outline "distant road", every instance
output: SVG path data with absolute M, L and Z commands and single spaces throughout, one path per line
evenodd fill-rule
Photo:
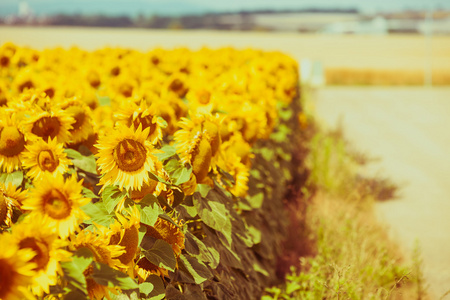
M 436 300 L 450 289 L 450 88 L 431 89 L 427 88 L 328 88 L 320 89 L 317 93 L 316 110 L 318 117 L 330 125 L 341 122 L 345 135 L 357 149 L 381 160 L 372 164 L 371 169 L 399 184 L 401 188 L 400 199 L 379 203 L 376 207 L 379 217 L 389 226 L 392 237 L 410 254 L 418 240 L 424 261 L 424 273 Z M 450 299 L 449 295 L 444 299 Z
M 26 45 L 41 49 L 47 47 L 69 47 L 75 45 L 88 50 L 92 50 L 108 46 L 114 47 L 119 46 L 133 48 L 145 51 L 157 47 L 171 48 L 184 46 L 197 49 L 203 46 L 208 46 L 214 48 L 228 46 L 243 48 L 251 47 L 266 50 L 276 50 L 284 52 L 299 60 L 306 58 L 322 61 L 324 67 L 334 67 L 393 70 L 422 70 L 431 62 L 434 70 L 450 70 L 450 36 L 434 36 L 429 45 L 423 36 L 413 35 L 365 36 L 355 35 L 321 35 L 290 33 L 212 31 L 204 30 L 185 31 L 169 30 L 90 28 L 64 27 L 14 27 L 0 26 L 0 45 L 7 41 L 12 41 L 20 45 Z M 428 54 L 432 54 L 431 61 Z

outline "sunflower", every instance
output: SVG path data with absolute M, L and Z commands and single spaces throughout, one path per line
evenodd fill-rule
M 29 196 L 23 203 L 22 209 L 30 210 L 30 216 L 35 214 L 42 215 L 44 223 L 49 223 L 51 228 L 57 232 L 61 238 L 65 239 L 71 234 L 75 232 L 80 222 L 89 218 L 81 209 L 80 207 L 90 202 L 90 198 L 84 198 L 82 194 L 82 180 L 78 182 L 75 173 L 65 181 L 62 174 L 57 173 L 53 176 L 49 173 L 44 173 L 41 179 L 34 181 L 35 188 L 30 192 Z
M 130 276 L 133 277 L 133 269 L 135 256 L 138 254 L 139 248 L 139 238 L 140 216 L 141 215 L 135 205 L 129 212 L 128 210 L 129 216 L 127 217 L 120 213 L 116 213 L 117 220 L 112 224 L 110 226 L 110 245 L 118 245 L 124 247 L 125 252 L 118 257 L 117 258 L 122 264 L 127 266 L 127 269 L 131 272 Z
M 99 139 L 99 144 L 95 145 L 99 150 L 96 156 L 98 157 L 97 164 L 103 176 L 100 179 L 100 184 L 107 185 L 117 185 L 121 188 L 140 190 L 143 184 L 150 183 L 149 172 L 157 173 L 156 164 L 157 158 L 152 154 L 158 152 L 147 139 L 150 128 L 143 130 L 140 125 L 137 130 L 121 125 L 118 125 L 111 135 Z
M 14 238 L 20 249 L 32 249 L 36 254 L 31 261 L 37 265 L 33 270 L 37 273 L 33 278 L 32 290 L 35 295 L 42 297 L 44 292 L 49 293 L 49 286 L 57 284 L 57 276 L 62 272 L 59 262 L 69 260 L 71 253 L 61 248 L 65 247 L 66 243 L 58 238 L 58 235 L 49 228 L 49 225 L 44 223 L 35 214 L 35 217 L 26 217 L 22 222 L 17 224 L 12 227 L 12 233 Z M 39 230 L 36 230 L 36 224 L 41 224 Z
M 148 106 L 146 102 L 142 101 L 138 104 L 132 101 L 127 102 L 125 106 L 122 106 L 121 111 L 114 115 L 118 123 L 125 125 L 129 127 L 133 127 L 136 131 L 139 125 L 142 125 L 142 129 L 150 128 L 149 131 L 149 135 L 147 138 L 152 144 L 156 144 L 162 140 L 162 130 L 165 126 L 164 120 L 159 116 L 159 112 L 155 104 Z
M 226 159 L 220 159 L 219 166 L 233 177 L 235 181 L 235 185 L 231 187 L 226 188 L 234 195 L 238 197 L 246 197 L 248 189 L 249 171 L 248 167 L 242 163 L 240 158 L 234 153 L 230 153 L 230 154 L 226 156 Z
M 176 143 L 177 150 L 183 163 L 190 163 L 193 168 L 193 173 L 195 174 L 197 182 L 201 183 L 205 180 L 210 169 L 215 167 L 218 156 L 220 144 L 221 144 L 220 127 L 221 121 L 219 115 L 213 116 L 210 114 L 198 114 L 190 120 L 183 117 L 179 124 L 181 129 L 174 133 L 174 139 Z
M 174 225 L 173 223 L 167 220 L 160 218 L 158 218 L 156 222 L 153 226 L 144 225 L 147 229 L 146 235 L 157 239 L 161 239 L 168 243 L 172 248 L 174 252 L 176 257 L 180 256 L 181 252 L 184 248 L 184 244 L 185 238 L 184 234 L 179 227 L 182 226 L 182 221 L 173 220 L 178 226 Z
M 27 90 L 37 88 L 38 84 L 37 80 L 38 76 L 34 76 L 35 71 L 31 68 L 30 67 L 26 67 L 21 69 L 20 70 L 15 76 L 11 86 L 13 91 L 17 94 L 19 94 Z
M 118 257 L 125 253 L 125 249 L 123 246 L 110 244 L 110 235 L 103 234 L 102 230 L 91 230 L 85 229 L 78 233 L 72 241 L 71 246 L 76 250 L 85 247 L 89 249 L 93 254 L 95 261 L 106 264 L 115 269 L 122 268 L 126 268 L 126 266 L 121 263 Z M 93 272 L 93 265 L 91 264 L 83 271 L 86 281 L 88 294 L 91 299 L 102 299 L 105 297 L 110 299 L 109 292 L 116 294 L 118 294 L 119 290 L 118 288 L 105 286 L 97 283 L 92 276 Z
M 111 237 L 102 230 L 100 230 L 96 227 L 88 229 L 84 229 L 74 236 L 71 242 L 71 247 L 75 250 L 85 247 L 89 249 L 93 254 L 95 261 L 106 264 L 113 268 L 126 267 L 119 261 L 118 257 L 125 253 L 125 247 L 118 245 L 111 244 L 110 241 Z
M 221 148 L 222 159 L 226 160 L 226 156 L 234 154 L 237 155 L 242 163 L 244 163 L 247 167 L 251 167 L 251 161 L 254 157 L 250 144 L 246 142 L 242 135 L 239 131 L 235 131 L 228 139 L 228 140 L 222 143 Z
M 27 141 L 26 135 L 24 133 L 16 120 L 15 114 L 9 114 L 7 113 L 2 116 L 3 119 L 0 122 L 0 164 L 2 171 L 10 173 L 20 168 L 22 164 L 21 162 Z
M 192 172 L 188 181 L 182 184 L 181 183 L 181 188 L 186 196 L 192 195 L 195 191 L 197 186 L 197 182 L 196 177 Z
M 55 108 L 51 111 L 45 111 L 41 109 L 37 109 L 34 116 L 32 117 L 26 122 L 24 124 L 25 131 L 31 134 L 36 137 L 41 138 L 46 141 L 50 138 L 56 138 L 59 143 L 65 143 L 69 142 L 70 138 L 70 129 L 73 129 L 72 124 L 75 122 L 72 116 L 71 116 L 66 112 L 59 109 Z
M 71 144 L 75 144 L 86 140 L 93 131 L 92 118 L 88 106 L 80 100 L 73 98 L 68 100 L 61 104 L 61 108 L 72 117 L 75 121 L 72 126 L 70 130 L 69 128 Z
M 10 98 L 8 85 L 4 81 L 0 80 L 0 106 L 6 106 L 8 103 Z M 0 60 L 1 61 L 1 57 Z M 1 66 L 1 62 L 0 63 Z
M 72 164 L 64 151 L 63 144 L 57 142 L 56 138 L 53 139 L 49 138 L 48 143 L 41 139 L 37 140 L 33 143 L 25 148 L 28 150 L 23 153 L 23 161 L 22 163 L 24 168 L 31 169 L 27 172 L 27 176 L 34 178 L 39 178 L 46 172 L 53 174 L 58 173 L 63 174 L 68 171 L 68 166 Z
M 158 218 L 156 222 L 153 226 L 150 226 L 143 224 L 147 230 L 145 235 L 154 238 L 163 240 L 169 244 L 172 248 L 176 257 L 179 257 L 184 247 L 185 236 L 179 227 L 164 219 Z M 149 261 L 144 257 L 138 260 L 135 267 L 135 271 L 139 277 L 139 281 L 142 282 L 146 280 L 151 274 L 155 274 L 160 276 L 164 276 L 168 274 L 168 271 L 155 265 Z M 177 222 L 174 220 L 177 224 L 182 225 L 182 222 Z
M 22 202 L 26 198 L 27 190 L 21 192 L 21 189 L 17 189 L 11 182 L 6 186 L 2 183 L 0 183 L 0 225 L 4 224 L 9 227 L 11 224 L 11 219 L 14 206 L 20 209 Z
M 19 247 L 14 241 L 14 237 L 8 233 L 4 233 L 0 235 L 0 245 L 8 245 L 2 247 L 2 251 L 0 251 L 0 299 L 5 300 L 33 299 L 32 294 L 29 292 L 28 287 L 32 283 L 33 277 L 35 274 L 36 263 L 31 262 L 36 253 L 30 249 L 19 249 Z

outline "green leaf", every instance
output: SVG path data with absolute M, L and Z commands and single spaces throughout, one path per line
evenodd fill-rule
M 138 245 L 140 245 L 142 241 L 142 240 L 145 235 L 147 231 L 147 228 L 144 226 L 140 226 L 139 229 L 138 238 L 139 236 L 139 241 Z
M 74 165 L 78 168 L 82 170 L 93 174 L 97 174 L 96 163 L 96 161 L 94 155 L 85 156 L 75 150 L 67 148 L 64 151 L 71 160 Z
M 195 258 L 187 255 L 181 254 L 179 260 L 182 264 L 187 272 L 191 275 L 194 280 L 196 284 L 200 284 L 212 277 L 212 274 L 206 265 L 199 261 Z
M 168 172 L 174 183 L 174 185 L 179 185 L 189 181 L 192 171 L 192 166 L 188 164 L 186 165 L 181 164 L 179 160 L 175 159 L 170 159 L 165 165 L 165 170 Z
M 175 156 L 176 154 L 176 148 L 172 146 L 168 145 L 164 145 L 160 150 L 164 152 L 162 153 L 158 153 L 152 154 L 155 156 L 161 161 L 163 162 L 164 161 L 171 157 Z
M 109 185 L 103 190 L 102 195 L 102 199 L 105 207 L 108 212 L 109 213 L 113 212 L 118 203 L 126 196 L 126 191 L 120 191 L 118 187 L 113 185 Z
M 207 262 L 212 269 L 216 268 L 220 261 L 220 255 L 218 251 L 213 247 L 209 247 L 204 244 L 201 240 L 188 231 L 185 236 L 186 238 L 185 243 L 186 251 L 190 254 L 198 257 L 202 262 Z
M 152 248 L 143 252 L 146 258 L 152 263 L 157 266 L 165 268 L 173 272 L 176 266 L 176 260 L 175 255 L 172 249 L 171 245 L 164 241 L 159 239 L 157 239 L 154 244 Z
M 162 211 L 158 205 L 158 208 L 154 208 L 150 206 L 146 206 L 146 207 L 140 209 L 141 221 L 142 223 L 147 225 L 149 226 L 153 226 L 156 222 L 159 215 Z
M 89 189 L 85 187 L 83 187 L 82 191 L 84 196 L 87 198 L 94 199 L 98 199 L 101 198 L 94 193 L 94 192 Z
M 198 212 L 196 206 L 194 206 L 182 205 L 182 206 L 185 210 L 188 215 L 192 218 L 195 218 L 197 216 Z
M 101 225 L 109 227 L 110 224 L 114 222 L 114 218 L 113 217 L 107 210 L 103 202 L 101 201 L 100 201 L 96 203 L 95 204 L 91 202 L 81 207 L 81 209 L 91 218 L 89 219 L 84 221 L 84 223 L 89 224 L 93 224 L 94 222 Z
M 95 282 L 101 285 L 111 287 L 119 287 L 124 290 L 138 289 L 138 284 L 131 278 L 126 274 L 118 270 L 116 270 L 105 264 L 97 262 L 93 263 L 93 272 L 90 276 L 95 280 Z
M 151 172 L 148 172 L 148 175 L 150 179 L 155 181 L 163 183 L 170 186 L 172 184 L 168 182 L 161 177 L 160 177 L 155 174 Z
M 150 282 L 144 282 L 140 284 L 139 285 L 139 289 L 140 293 L 145 294 L 143 295 L 147 296 L 153 291 L 154 287 L 154 285 Z
M 197 190 L 203 198 L 207 197 L 208 194 L 211 189 L 211 187 L 209 185 L 205 184 L 198 184 L 197 186 Z
M 261 273 L 263 275 L 268 277 L 269 275 L 270 274 L 266 270 L 261 267 L 257 261 L 256 260 L 253 264 L 253 269 L 257 272 Z
M 8 173 L 2 173 L 0 176 L 0 182 L 3 182 L 6 186 L 10 183 L 11 183 L 16 187 L 17 187 L 21 186 L 24 177 L 22 171 L 14 171 L 16 172 Z
M 97 96 L 98 102 L 99 100 L 99 105 L 102 106 L 111 106 L 111 99 L 107 96 Z
M 225 237 L 230 245 L 232 240 L 231 235 L 231 217 L 228 210 L 223 203 L 218 202 L 214 201 L 206 201 L 203 199 L 200 201 L 203 202 L 200 209 L 198 210 L 198 214 L 201 218 L 204 223 L 210 227 L 222 233 Z
M 84 247 L 77 250 L 72 256 L 70 262 L 62 262 L 61 266 L 64 272 L 64 276 L 67 281 L 76 288 L 80 290 L 85 293 L 87 293 L 86 287 L 86 281 L 83 273 L 86 268 L 92 263 L 93 259 L 93 253 L 87 248 Z
M 153 300 L 159 300 L 164 298 L 166 289 L 162 280 L 159 276 L 152 274 L 147 278 L 146 282 L 145 282 L 140 285 L 144 284 L 150 284 L 152 285 L 152 289 L 149 293 L 143 292 L 148 298 L 146 299 Z M 148 285 L 147 286 L 146 290 L 148 291 Z
M 166 128 L 168 125 L 167 121 L 163 118 L 159 116 L 157 118 L 159 122 L 161 122 L 160 126 L 163 128 Z
M 253 243 L 253 244 L 257 244 L 261 242 L 261 240 L 262 234 L 260 230 L 253 226 L 248 226 L 247 228 L 247 232 L 251 239 Z
M 249 200 L 248 198 L 249 204 L 250 204 L 252 208 L 256 209 L 261 208 L 262 205 L 264 200 L 264 194 L 261 192 L 260 192 L 256 194 L 251 196 L 248 196 Z

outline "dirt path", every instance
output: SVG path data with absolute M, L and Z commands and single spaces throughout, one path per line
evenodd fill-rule
M 429 88 L 336 88 L 331 87 L 318 90 L 315 104 L 316 112 L 320 119 L 332 126 L 340 121 L 343 127 L 345 136 L 360 150 L 381 159 L 371 165 L 371 172 L 377 172 L 401 185 L 400 199 L 377 204 L 376 209 L 380 219 L 387 223 L 392 235 L 408 253 L 412 253 L 417 241 L 422 253 L 424 273 L 431 295 L 438 300 L 450 287 L 450 113 L 450 88 L 433 89 Z M 450 294 L 444 298 L 450 299 Z

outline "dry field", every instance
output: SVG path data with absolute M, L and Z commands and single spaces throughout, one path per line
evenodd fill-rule
M 0 43 L 11 41 L 21 45 L 27 45 L 39 49 L 58 46 L 67 47 L 75 45 L 90 50 L 108 46 L 122 46 L 146 50 L 157 47 L 172 48 L 184 46 L 197 49 L 205 45 L 214 48 L 228 46 L 243 48 L 250 47 L 284 52 L 298 59 L 308 58 L 322 61 L 329 84 L 364 84 L 415 85 L 423 83 L 425 70 L 432 70 L 434 83 L 441 85 L 450 83 L 450 37 L 442 36 L 427 37 L 411 35 L 377 36 L 352 36 L 312 35 L 289 33 L 203 31 L 170 31 L 166 30 L 86 28 L 0 27 Z
M 380 36 L 350 36 L 312 35 L 289 33 L 239 32 L 211 31 L 179 31 L 132 29 L 54 28 L 40 27 L 36 28 L 24 27 L 0 27 L 0 43 L 12 41 L 22 45 L 27 45 L 37 48 L 54 47 L 59 45 L 65 47 L 76 45 L 85 49 L 91 50 L 107 46 L 123 46 L 146 50 L 159 46 L 169 48 L 185 46 L 198 49 L 203 46 L 215 47 L 232 46 L 240 48 L 252 47 L 267 50 L 280 50 L 298 59 L 309 58 L 322 61 L 326 68 L 348 68 L 390 70 L 422 70 L 429 62 L 427 43 L 425 37 L 410 35 Z M 431 63 L 434 70 L 441 70 L 450 69 L 450 37 L 436 36 L 431 39 Z

